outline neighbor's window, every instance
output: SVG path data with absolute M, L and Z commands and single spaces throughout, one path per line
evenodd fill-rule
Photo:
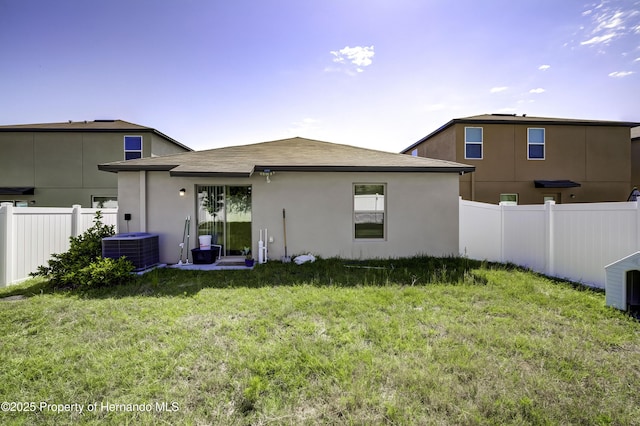
M 117 197 L 115 196 L 92 196 L 92 208 L 118 208 Z
M 545 128 L 528 128 L 528 159 L 545 159 Z
M 418 156 L 418 149 L 416 148 L 417 149 L 413 149 L 411 153 L 412 156 Z
M 479 127 L 465 127 L 465 159 L 482 159 L 483 157 L 482 149 L 483 141 L 483 128 Z
M 505 205 L 517 205 L 518 203 L 518 194 L 514 194 L 504 193 L 505 194 L 500 194 L 500 204 Z
M 385 212 L 386 208 L 385 197 L 385 184 L 354 184 L 354 235 L 356 239 L 381 239 L 385 238 Z
M 125 160 L 135 159 L 142 158 L 142 136 L 124 136 L 124 151 L 125 157 L 124 155 Z

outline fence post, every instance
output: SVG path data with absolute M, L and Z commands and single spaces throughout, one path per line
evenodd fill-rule
M 500 233 L 499 237 L 500 251 L 499 249 L 500 257 L 500 262 L 505 264 L 505 252 L 504 248 L 505 244 L 505 222 L 504 217 L 505 213 L 505 204 L 502 202 L 499 203 L 500 211 Z
M 81 221 L 82 217 L 81 213 L 81 205 L 74 204 L 72 207 L 72 224 L 71 228 L 72 236 L 75 237 L 79 236 L 81 233 Z
M 636 251 L 640 251 L 640 201 L 636 201 L 635 203 L 636 209 L 636 230 L 635 243 L 635 247 Z
M 552 199 L 545 202 L 544 220 L 545 224 L 545 260 L 544 273 L 549 276 L 554 276 L 555 272 L 554 261 L 554 225 L 553 214 L 555 203 Z
M 11 283 L 13 279 L 13 266 L 14 266 L 12 245 L 13 241 L 13 203 L 0 203 L 0 212 L 4 211 L 4 214 L 0 215 L 0 229 L 3 229 L 0 233 L 3 237 L 0 248 L 0 287 L 4 287 Z

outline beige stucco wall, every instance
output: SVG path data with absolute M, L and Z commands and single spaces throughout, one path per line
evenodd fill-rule
M 269 246 L 269 259 L 280 259 L 284 252 L 282 209 L 286 208 L 288 255 L 295 255 L 310 252 L 323 257 L 362 258 L 385 258 L 426 254 L 439 256 L 458 254 L 458 175 L 454 173 L 311 173 L 279 172 L 267 183 L 265 178 L 257 175 L 250 178 L 200 178 L 170 177 L 168 172 L 119 172 L 119 230 L 133 232 L 144 231 L 160 234 L 161 261 L 165 263 L 177 263 L 179 254 L 179 244 L 182 240 L 185 219 L 189 214 L 192 219 L 190 248 L 197 247 L 195 185 L 252 185 L 252 230 L 253 250 L 256 254 L 259 230 L 266 228 L 274 240 Z M 387 194 L 386 240 L 381 241 L 356 241 L 353 236 L 353 183 L 385 183 Z M 124 213 L 132 213 L 132 218 L 128 225 L 124 220 Z M 187 196 L 179 197 L 179 188 L 187 188 Z
M 632 141 L 631 146 L 631 186 L 636 186 L 640 188 L 640 139 L 636 139 Z
M 555 194 L 562 203 L 583 202 L 625 201 L 633 185 L 631 173 L 631 153 L 630 130 L 626 127 L 604 126 L 588 126 L 553 124 L 544 125 L 526 124 L 479 124 L 457 123 L 417 147 L 419 155 L 455 161 L 475 166 L 477 171 L 460 177 L 460 195 L 466 199 L 497 204 L 501 193 L 518 193 L 520 204 L 542 204 L 545 195 Z M 483 159 L 465 159 L 464 127 L 483 127 Z M 527 128 L 545 128 L 545 160 L 527 159 Z M 534 180 L 566 180 L 579 182 L 582 187 L 553 189 L 535 188 Z M 455 145 L 455 156 L 448 150 Z

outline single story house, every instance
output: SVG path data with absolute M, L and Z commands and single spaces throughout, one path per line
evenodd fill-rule
M 100 170 L 118 173 L 119 229 L 123 232 L 147 232 L 159 234 L 160 262 L 172 264 L 179 260 L 180 244 L 183 240 L 186 219 L 190 218 L 190 249 L 198 247 L 198 235 L 213 235 L 225 255 L 238 255 L 247 246 L 256 254 L 261 230 L 267 230 L 268 259 L 280 259 L 285 253 L 285 210 L 287 255 L 291 256 L 306 253 L 327 257 L 339 257 L 353 259 L 401 257 L 422 254 L 438 256 L 458 254 L 459 174 L 474 172 L 474 167 L 450 161 L 422 158 L 296 137 L 281 140 L 149 158 L 112 162 L 99 165 Z

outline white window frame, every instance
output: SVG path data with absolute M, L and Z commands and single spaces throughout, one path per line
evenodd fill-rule
M 546 156 L 546 128 L 527 128 L 527 160 L 545 160 Z M 532 145 L 543 146 L 543 155 L 541 158 L 537 157 L 530 157 L 530 148 Z M 530 130 L 542 130 L 542 134 L 543 138 L 542 142 L 530 142 Z
M 516 193 L 501 193 L 500 195 L 500 199 L 499 204 L 502 205 L 518 205 L 518 194 Z M 503 197 L 511 197 L 511 198 L 515 197 L 515 201 L 511 200 L 503 200 Z
M 471 160 L 482 160 L 484 155 L 483 142 L 484 137 L 483 134 L 483 127 L 464 127 L 464 158 Z M 480 141 L 467 141 L 467 129 L 480 129 Z M 480 145 L 480 157 L 467 157 L 467 145 Z
M 123 137 L 124 159 L 127 160 L 127 153 L 139 153 L 141 158 L 143 157 L 143 153 L 144 141 L 142 136 L 140 135 L 126 135 Z M 127 138 L 139 138 L 140 140 L 140 149 L 138 150 L 127 149 L 127 147 L 126 142 Z
M 386 241 L 387 237 L 387 184 L 382 182 L 358 182 L 352 184 L 352 225 L 353 239 L 358 242 L 377 241 Z M 382 237 L 366 238 L 368 237 L 360 237 L 356 236 L 356 213 L 382 213 L 383 221 L 383 233 Z M 356 210 L 356 186 L 370 186 L 372 185 L 383 186 L 383 202 L 382 210 L 377 210 L 378 202 L 377 200 L 376 202 L 374 210 Z

